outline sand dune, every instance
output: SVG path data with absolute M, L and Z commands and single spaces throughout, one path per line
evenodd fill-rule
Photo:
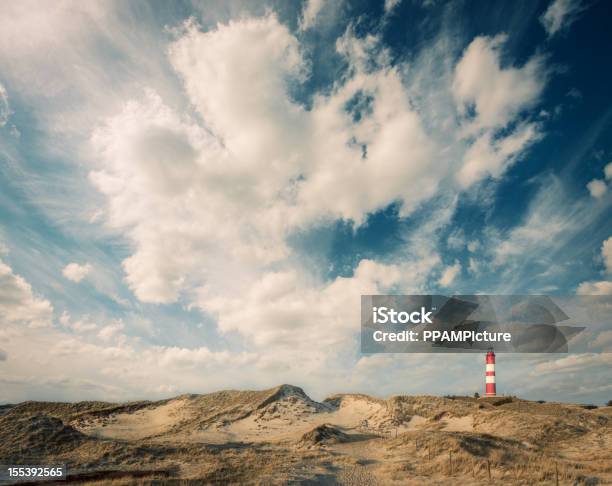
M 317 403 L 298 387 L 284 385 L 265 391 L 224 391 L 203 395 L 184 395 L 164 401 L 121 404 L 86 402 L 71 404 L 28 402 L 5 408 L 0 420 L 0 461 L 15 462 L 29 456 L 67 463 L 73 477 L 88 482 L 110 478 L 128 484 L 137 477 L 158 478 L 161 482 L 175 478 L 197 479 L 205 483 L 238 484 L 433 484 L 438 483 L 486 484 L 491 479 L 505 479 L 517 484 L 557 481 L 584 484 L 612 482 L 612 412 L 610 407 L 588 410 L 577 405 L 536 403 L 517 399 L 485 400 L 463 397 L 398 396 L 385 400 L 358 394 L 339 394 Z

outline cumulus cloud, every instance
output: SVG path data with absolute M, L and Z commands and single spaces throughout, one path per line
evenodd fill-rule
M 612 180 L 612 163 L 608 163 L 603 169 L 604 175 L 605 180 L 598 179 L 594 179 L 587 184 L 587 188 L 591 196 L 597 199 L 601 198 L 606 194 L 608 187 L 607 181 Z
M 92 268 L 91 264 L 87 263 L 82 265 L 77 263 L 72 262 L 65 266 L 62 272 L 65 278 L 72 281 L 77 283 L 81 281 L 91 272 Z
M 544 65 L 544 59 L 537 55 L 533 56 L 522 66 L 501 66 L 501 50 L 508 37 L 504 34 L 493 37 L 478 37 L 470 43 L 456 67 L 455 76 L 453 83 L 453 92 L 461 114 L 469 119 L 471 129 L 502 128 L 512 121 L 514 117 L 535 104 L 541 94 L 547 74 Z
M 315 287 L 294 270 L 283 272 L 271 272 L 263 275 L 259 282 L 245 295 L 229 297 L 225 296 L 207 295 L 206 289 L 202 289 L 199 302 L 203 309 L 214 312 L 217 316 L 219 329 L 223 332 L 237 331 L 251 338 L 257 346 L 263 348 L 272 345 L 289 350 L 304 346 L 321 359 L 337 346 L 345 344 L 347 340 L 354 341 L 355 326 L 360 320 L 360 308 L 357 300 L 360 295 L 381 293 L 401 284 L 406 267 L 380 264 L 369 260 L 362 260 L 356 270 L 353 277 L 347 278 L 339 277 L 329 284 Z M 413 275 L 415 283 L 424 277 Z M 324 333 L 319 332 L 323 324 L 325 329 Z
M 194 120 L 177 115 L 151 90 L 144 101 L 133 101 L 96 131 L 92 142 L 100 155 L 101 167 L 90 175 L 93 183 L 109 199 L 107 218 L 110 225 L 127 231 L 136 252 L 124 262 L 128 283 L 141 301 L 164 303 L 176 301 L 182 290 L 205 283 L 223 286 L 231 268 L 255 280 L 267 266 L 290 256 L 285 238 L 293 231 L 341 218 L 361 224 L 369 213 L 400 201 L 400 215 L 409 215 L 418 204 L 433 196 L 449 168 L 449 161 L 439 161 L 436 172 L 429 169 L 437 148 L 426 134 L 418 114 L 411 105 L 398 70 L 390 66 L 373 39 L 356 39 L 350 32 L 339 41 L 338 48 L 352 66 L 352 76 L 327 96 L 316 96 L 312 110 L 306 110 L 289 96 L 290 85 L 307 77 L 307 66 L 296 38 L 272 15 L 217 26 L 207 33 L 190 23 L 169 49 L 170 60 L 182 78 L 190 99 L 206 124 L 206 130 Z M 368 103 L 358 118 L 345 107 L 361 100 Z M 380 67 L 371 72 L 364 57 L 374 55 Z
M 577 289 L 577 295 L 612 295 L 612 282 L 608 281 L 597 281 L 595 282 L 584 282 L 580 283 Z
M 524 153 L 525 149 L 542 137 L 537 123 L 524 121 L 516 124 L 518 116 L 537 103 L 545 84 L 547 76 L 543 57 L 537 55 L 533 56 L 522 66 L 509 66 L 505 67 L 501 65 L 501 50 L 507 38 L 504 34 L 493 37 L 478 37 L 470 43 L 456 67 L 452 87 L 452 91 L 459 112 L 463 120 L 463 133 L 465 137 L 474 138 L 473 142 L 463 157 L 463 164 L 457 174 L 457 178 L 461 186 L 466 188 L 487 176 L 497 178 Z M 502 135 L 499 131 L 514 122 L 515 126 Z
M 213 318 L 222 336 L 242 335 L 250 352 L 257 353 L 256 369 L 289 373 L 298 368 L 314 377 L 331 366 L 346 373 L 356 341 L 360 294 L 387 292 L 426 293 L 438 285 L 450 286 L 461 273 L 460 261 L 445 269 L 433 241 L 452 217 L 460 191 L 490 176 L 498 178 L 541 136 L 540 128 L 523 116 L 537 101 L 544 79 L 543 59 L 535 57 L 522 66 L 501 66 L 501 39 L 477 38 L 457 60 L 442 40 L 422 52 L 413 64 L 395 64 L 377 36 L 358 37 L 351 27 L 336 42 L 337 53 L 347 62 L 346 73 L 325 93 L 315 93 L 307 107 L 297 101 L 292 90 L 309 78 L 309 61 L 297 38 L 272 14 L 257 18 L 243 18 L 205 30 L 191 21 L 182 26 L 168 50 L 169 60 L 179 76 L 196 115 L 178 114 L 154 89 L 130 101 L 98 127 L 91 140 L 99 161 L 89 178 L 107 200 L 104 222 L 128 237 L 132 254 L 122 262 L 128 285 L 140 301 L 155 303 L 183 302 Z M 295 233 L 343 220 L 359 228 L 371 213 L 395 203 L 402 218 L 410 216 L 427 202 L 434 202 L 418 232 L 404 237 L 405 245 L 385 261 L 357 260 L 350 274 L 327 281 L 308 268 L 287 241 Z M 168 363 L 184 362 L 186 368 L 223 357 L 208 350 L 164 350 Z M 106 343 L 122 342 L 124 333 L 108 324 L 95 337 Z M 485 84 L 469 79 L 473 70 L 491 78 Z M 464 174 L 459 182 L 454 175 L 461 166 Z M 498 94 L 491 100 L 485 94 L 490 88 Z M 243 363 L 239 355 L 227 363 Z
M 235 286 L 227 277 L 232 268 L 244 275 L 244 291 L 257 282 L 270 264 L 286 260 L 291 255 L 285 240 L 292 231 L 340 218 L 361 224 L 369 213 L 399 201 L 401 217 L 409 215 L 422 202 L 434 196 L 443 180 L 451 173 L 453 158 L 440 155 L 438 144 L 424 129 L 422 117 L 411 101 L 399 68 L 389 65 L 388 56 L 375 37 L 356 38 L 350 29 L 337 43 L 338 51 L 349 62 L 349 75 L 328 95 L 317 95 L 309 111 L 292 99 L 289 86 L 308 77 L 308 67 L 296 38 L 272 14 L 265 17 L 232 22 L 204 32 L 190 22 L 169 49 L 169 57 L 207 128 L 201 127 L 196 120 L 176 114 L 151 90 L 143 101 L 133 101 L 96 131 L 92 141 L 101 158 L 100 168 L 91 174 L 92 183 L 109 198 L 108 223 L 127 232 L 136 251 L 123 263 L 129 285 L 142 302 L 174 303 L 184 291 L 204 284 L 235 293 Z M 455 70 L 453 92 L 460 106 L 475 103 L 479 120 L 465 121 L 487 129 L 466 151 L 460 179 L 465 187 L 489 175 L 497 177 L 540 135 L 534 124 L 523 123 L 504 136 L 493 133 L 534 102 L 542 86 L 532 78 L 541 73 L 540 58 L 534 58 L 521 68 L 500 68 L 498 50 L 501 39 L 478 38 L 469 46 Z M 483 85 L 470 78 L 482 63 L 490 79 Z M 490 101 L 484 93 L 493 87 L 498 97 Z
M 52 322 L 53 308 L 50 302 L 34 295 L 31 285 L 22 277 L 14 273 L 7 264 L 0 260 L 0 294 L 2 297 L 0 300 L 0 322 L 7 324 L 24 324 L 31 327 L 43 327 L 50 326 Z
M 595 198 L 600 198 L 606 193 L 607 187 L 606 183 L 602 180 L 598 179 L 594 179 L 587 184 L 587 188 L 591 196 Z
M 8 344 L 12 359 L 7 359 L 0 372 L 1 393 L 0 401 L 18 401 L 34 397 L 56 400 L 61 399 L 81 399 L 88 397 L 110 400 L 125 400 L 135 396 L 167 396 L 178 391 L 186 392 L 227 388 L 227 379 L 244 387 L 262 386 L 255 384 L 258 377 L 257 367 L 259 356 L 254 353 L 212 350 L 204 346 L 190 347 L 152 345 L 123 333 L 123 326 L 114 321 L 100 323 L 102 329 L 115 328 L 106 336 L 100 337 L 93 333 L 73 333 L 65 326 L 44 329 L 10 328 L 13 332 L 2 335 L 3 342 Z M 202 375 L 208 376 L 205 385 L 202 381 Z M 241 372 L 247 378 L 239 382 Z
M 581 0 L 554 0 L 540 18 L 542 24 L 549 37 L 551 37 L 560 31 L 568 28 L 577 18 L 579 13 L 584 10 Z

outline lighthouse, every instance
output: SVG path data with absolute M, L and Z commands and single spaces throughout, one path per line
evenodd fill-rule
M 492 397 L 496 396 L 496 390 L 495 367 L 495 355 L 492 349 L 486 355 L 486 382 L 485 397 Z

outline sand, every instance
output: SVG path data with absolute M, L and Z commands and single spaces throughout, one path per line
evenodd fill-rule
M 185 417 L 185 400 L 177 399 L 166 404 L 155 407 L 139 410 L 132 413 L 122 413 L 86 422 L 76 422 L 75 428 L 84 433 L 95 437 L 128 440 L 138 440 L 158 436 L 168 432 L 174 425 Z

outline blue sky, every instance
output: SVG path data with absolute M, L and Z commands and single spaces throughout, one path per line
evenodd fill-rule
M 303 386 L 316 398 L 338 391 L 363 391 L 381 395 L 396 393 L 472 393 L 482 388 L 481 357 L 444 355 L 444 367 L 434 355 L 360 356 L 358 338 L 361 293 L 459 293 L 612 294 L 612 136 L 609 5 L 604 1 L 486 2 L 308 0 L 304 2 L 61 2 L 54 4 L 7 2 L 0 23 L 0 262 L 0 400 L 100 398 L 114 400 L 231 388 L 260 388 L 288 382 Z M 599 345 L 572 356 L 508 356 L 499 389 L 533 398 L 602 402 L 609 399 L 610 330 L 591 336 Z M 524 375 L 550 374 L 546 385 L 523 384 Z

